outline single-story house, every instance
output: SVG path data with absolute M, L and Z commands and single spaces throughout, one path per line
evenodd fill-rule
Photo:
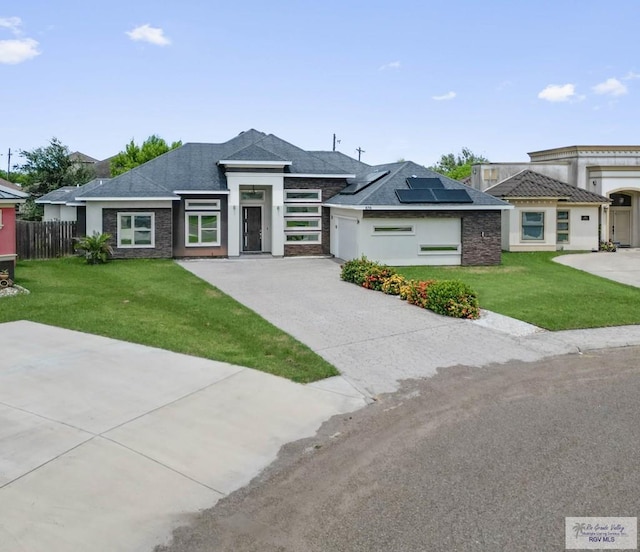
M 599 248 L 599 227 L 606 218 L 610 199 L 590 191 L 582 189 L 532 170 L 526 169 L 486 189 L 487 193 L 513 204 L 514 210 L 503 210 L 502 233 L 502 249 L 510 251 L 594 250 Z
M 16 251 L 16 206 L 25 202 L 28 194 L 22 191 L 15 185 L 0 178 L 0 270 L 8 270 L 11 279 L 14 279 L 15 266 L 17 254 Z
M 75 208 L 80 233 L 111 233 L 115 258 L 208 257 L 235 257 L 246 254 L 269 253 L 275 256 L 330 255 L 345 259 L 363 256 L 390 264 L 453 264 L 476 265 L 500 263 L 501 210 L 513 208 L 507 203 L 408 161 L 373 167 L 335 151 L 306 151 L 272 135 L 251 129 L 226 142 L 214 144 L 187 143 L 117 177 L 96 180 L 75 190 L 65 190 L 63 198 L 49 194 L 37 201 L 48 206 L 59 204 Z

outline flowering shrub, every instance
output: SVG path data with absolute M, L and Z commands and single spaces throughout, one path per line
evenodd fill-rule
M 379 264 L 373 261 L 369 261 L 364 255 L 361 258 L 348 261 L 341 266 L 341 279 L 348 282 L 354 283 L 358 285 L 363 285 L 367 274 L 368 270 L 379 265 Z
M 436 313 L 458 318 L 477 319 L 480 313 L 478 301 L 476 293 L 466 284 L 460 281 L 454 280 L 445 280 L 433 283 L 429 288 L 429 292 L 426 307 Z
M 406 284 L 406 280 L 403 275 L 397 274 L 393 274 L 386 279 L 382 285 L 381 292 L 382 290 L 385 294 L 394 295 L 400 295 L 400 291 L 402 286 Z
M 599 245 L 599 250 L 601 251 L 612 252 L 616 252 L 617 248 L 615 244 L 610 240 L 608 241 L 601 241 Z
M 389 278 L 395 275 L 395 270 L 384 265 L 376 265 L 371 267 L 366 271 L 364 280 L 362 286 L 366 288 L 378 291 L 381 291 L 384 284 Z
M 427 308 L 429 292 L 429 287 L 436 281 L 432 280 L 422 281 L 410 280 L 402 291 L 401 297 L 407 300 L 408 303 L 419 306 L 423 308 Z
M 413 280 L 407 280 L 392 268 L 370 260 L 364 256 L 359 259 L 348 261 L 341 266 L 341 279 L 369 289 L 380 291 L 390 295 L 396 295 L 410 303 L 443 315 L 461 318 L 475 319 L 479 317 L 479 307 L 476 293 L 468 286 L 462 282 L 455 280 L 438 281 L 434 280 L 421 281 Z

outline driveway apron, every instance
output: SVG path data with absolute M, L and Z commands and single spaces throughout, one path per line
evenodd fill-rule
M 336 260 L 323 258 L 287 258 L 281 259 L 244 257 L 236 260 L 204 260 L 179 262 L 183 267 L 233 297 L 308 346 L 335 366 L 354 387 L 372 396 L 397 389 L 401 380 L 432 376 L 440 368 L 457 365 L 480 366 L 512 360 L 533 361 L 549 356 L 608 346 L 640 344 L 640 327 L 608 328 L 576 332 L 546 332 L 513 320 L 490 313 L 477 322 L 444 317 L 408 304 L 399 298 L 368 290 L 340 280 L 340 265 Z

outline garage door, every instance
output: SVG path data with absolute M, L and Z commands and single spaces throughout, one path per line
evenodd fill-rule
M 357 221 L 354 219 L 340 217 L 336 217 L 337 233 L 337 248 L 336 257 L 346 260 L 350 260 L 358 257 L 357 234 Z

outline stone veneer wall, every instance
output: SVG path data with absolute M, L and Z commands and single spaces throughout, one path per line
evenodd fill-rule
M 114 252 L 113 257 L 118 259 L 131 258 L 171 258 L 173 255 L 172 240 L 172 208 L 153 208 L 147 209 L 143 208 L 135 209 L 128 208 L 118 209 L 105 208 L 102 213 L 103 219 L 103 232 L 111 234 L 112 238 L 111 243 Z M 117 248 L 117 213 L 124 213 L 155 213 L 155 248 Z
M 305 256 L 326 255 L 330 254 L 330 208 L 322 208 L 321 222 L 322 226 L 321 234 L 322 238 L 322 244 L 284 244 L 284 256 Z M 347 186 L 346 179 L 288 178 L 284 177 L 284 189 L 322 189 L 322 201 L 324 202 L 337 194 Z
M 363 218 L 449 218 L 453 217 L 461 219 L 461 240 L 462 246 L 461 265 L 466 266 L 489 265 L 497 265 L 501 263 L 501 210 L 479 211 L 363 211 Z

